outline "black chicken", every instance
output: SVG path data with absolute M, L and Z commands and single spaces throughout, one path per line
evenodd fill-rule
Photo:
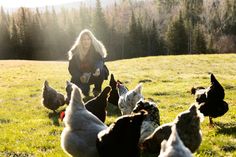
M 111 87 L 109 86 L 107 86 L 98 96 L 92 99 L 85 103 L 85 105 L 86 109 L 92 113 L 97 117 L 103 122 L 105 122 L 106 116 L 107 99 L 111 90 Z
M 196 103 L 197 101 L 200 106 L 199 108 L 200 112 L 204 114 L 204 116 L 209 116 L 210 125 L 213 125 L 213 121 L 212 118 L 216 118 L 224 115 L 228 110 L 228 105 L 224 100 L 225 95 L 224 90 L 224 89 L 219 82 L 218 82 L 213 74 L 212 73 L 210 77 L 211 79 L 211 86 L 210 86 L 207 88 L 192 88 L 192 94 L 195 94 L 196 98 Z
M 118 106 L 119 95 L 118 92 L 117 87 L 117 83 L 123 83 L 118 80 L 117 81 L 114 79 L 114 75 L 112 73 L 111 75 L 109 84 L 112 90 L 111 89 L 110 95 L 108 99 L 108 102 L 116 106 Z
M 108 128 L 99 132 L 97 136 L 97 148 L 100 157 L 139 157 L 140 155 L 140 149 L 138 146 L 139 139 L 140 137 L 140 130 L 142 122 L 145 117 L 147 113 L 143 111 L 133 115 L 126 115 L 121 117 L 117 119 L 115 123 L 111 124 Z

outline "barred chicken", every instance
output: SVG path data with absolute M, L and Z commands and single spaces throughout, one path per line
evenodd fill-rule
M 133 90 L 128 90 L 123 84 L 119 84 L 119 82 L 117 85 L 119 97 L 118 106 L 120 110 L 122 115 L 126 115 L 131 113 L 133 110 L 136 104 L 139 100 L 144 99 L 143 95 L 142 94 L 142 85 L 141 83 L 136 86 Z
M 162 140 L 168 140 L 171 134 L 171 126 L 176 125 L 178 133 L 180 137 L 180 138 L 186 147 L 193 153 L 198 149 L 201 143 L 202 139 L 202 137 L 200 127 L 200 121 L 202 121 L 204 117 L 203 116 L 198 110 L 196 106 L 192 105 L 189 110 L 186 111 L 179 114 L 174 121 L 175 122 L 165 124 L 158 127 L 155 130 L 152 134 L 145 139 L 141 146 L 144 151 L 148 153 L 159 154 L 160 152 Z

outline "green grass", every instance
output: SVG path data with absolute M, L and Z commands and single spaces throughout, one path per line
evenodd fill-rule
M 203 140 L 199 149 L 194 155 L 199 157 L 208 156 L 236 156 L 236 54 L 224 54 L 220 55 L 195 55 L 169 56 L 149 57 L 115 61 L 106 63 L 111 73 L 115 74 L 115 78 L 121 80 L 130 89 L 134 88 L 140 81 L 144 81 L 143 86 L 143 95 L 147 98 L 153 99 L 156 103 L 160 111 L 161 124 L 173 121 L 177 114 L 187 109 L 194 102 L 194 98 L 189 92 L 192 86 L 209 86 L 209 76 L 208 72 L 212 72 L 225 89 L 225 101 L 228 102 L 230 110 L 222 117 L 213 120 L 218 126 L 212 129 L 208 125 L 209 121 L 207 117 L 201 125 L 203 136 Z M 48 80 L 50 85 L 64 94 L 66 94 L 65 89 L 66 80 L 70 80 L 70 76 L 67 69 L 69 62 L 29 61 L 24 61 L 11 60 L 7 61 L 0 61 L 0 132 L 0 156 L 35 156 L 62 157 L 66 156 L 60 146 L 60 135 L 63 128 L 61 121 L 59 126 L 53 125 L 52 119 L 49 118 L 50 111 L 41 106 L 41 90 L 44 80 Z M 120 115 L 117 109 L 110 106 L 108 112 L 108 116 L 106 122 L 108 124 L 112 123 L 116 117 Z M 105 81 L 103 87 L 107 85 L 109 81 Z

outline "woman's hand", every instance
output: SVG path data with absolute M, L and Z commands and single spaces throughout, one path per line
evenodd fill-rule
M 95 72 L 94 71 L 93 76 L 99 76 L 100 74 L 100 69 L 98 67 Z

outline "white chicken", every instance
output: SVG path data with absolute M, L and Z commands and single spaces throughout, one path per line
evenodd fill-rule
M 176 125 L 173 125 L 171 129 L 172 131 L 172 132 L 167 142 L 167 140 L 162 141 L 161 145 L 161 149 L 160 154 L 158 157 L 192 157 L 192 154 L 190 150 L 186 147 L 185 146 L 181 140 L 178 134 L 176 127 Z
M 76 85 L 72 85 L 73 91 L 72 89 L 71 100 L 68 107 L 66 109 L 65 113 L 65 117 L 63 120 L 65 124 L 65 127 L 61 135 L 61 146 L 64 151 L 65 152 L 69 155 L 79 157 L 77 156 L 84 157 L 98 157 L 98 154 L 96 146 L 96 140 L 98 132 L 107 128 L 107 126 L 102 122 L 94 115 L 85 108 L 83 100 L 82 101 L 81 91 Z

